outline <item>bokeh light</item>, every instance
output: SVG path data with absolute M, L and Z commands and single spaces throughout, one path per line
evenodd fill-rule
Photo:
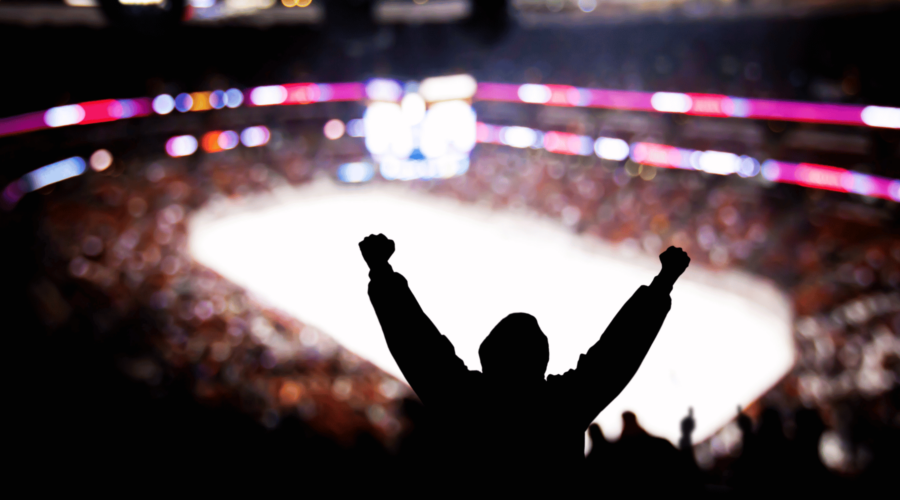
M 163 115 L 169 114 L 175 107 L 175 99 L 171 96 L 167 94 L 162 94 L 155 97 L 152 103 L 153 110 L 158 114 Z
M 262 146 L 268 143 L 271 136 L 269 129 L 264 126 L 256 126 L 252 127 L 248 127 L 241 132 L 240 139 L 242 144 L 246 147 L 257 147 Z
M 191 95 L 187 93 L 182 93 L 175 97 L 175 108 L 180 112 L 184 113 L 190 111 L 193 105 L 193 99 Z
M 331 140 L 336 140 L 343 136 L 345 132 L 345 127 L 344 122 L 338 119 L 331 119 L 324 125 L 323 130 L 325 137 Z
M 112 163 L 113 158 L 111 153 L 105 149 L 99 149 L 92 154 L 89 160 L 89 164 L 93 170 L 98 172 L 106 170 Z
M 182 135 L 170 138 L 166 144 L 166 151 L 169 156 L 174 157 L 180 157 L 192 155 L 198 149 L 198 141 L 194 136 L 188 135 Z

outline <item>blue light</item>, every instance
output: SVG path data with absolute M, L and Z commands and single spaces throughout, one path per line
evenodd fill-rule
M 134 116 L 139 110 L 137 103 L 131 99 L 124 99 L 116 101 L 121 107 L 121 112 L 119 118 L 129 118 Z
M 209 97 L 209 102 L 211 107 L 215 109 L 222 109 L 225 105 L 225 92 L 220 90 L 216 90 L 211 93 Z
M 241 143 L 246 147 L 258 147 L 267 144 L 270 138 L 270 131 L 264 126 L 255 126 L 253 127 L 249 127 L 243 130 L 240 136 Z
M 355 162 L 351 163 L 347 163 L 340 166 L 337 173 L 339 180 L 348 183 L 359 183 L 371 180 L 374 174 L 374 168 L 371 164 L 364 162 Z
M 359 119 L 351 119 L 347 124 L 346 128 L 348 136 L 357 138 L 365 136 L 364 125 L 363 120 Z
M 193 104 L 193 100 L 191 96 L 187 93 L 183 93 L 178 95 L 175 99 L 175 107 L 178 111 L 183 113 L 188 111 L 192 108 Z
M 235 108 L 239 107 L 242 103 L 244 98 L 242 92 L 235 88 L 227 90 L 224 94 L 224 102 L 227 107 L 231 108 Z
M 86 168 L 86 164 L 83 158 L 79 157 L 73 157 L 40 168 L 24 176 L 23 179 L 27 182 L 29 191 L 34 191 L 51 184 L 73 177 L 83 174 Z

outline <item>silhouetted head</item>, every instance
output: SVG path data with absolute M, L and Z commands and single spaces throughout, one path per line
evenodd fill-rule
M 547 338 L 540 328 L 535 318 L 527 313 L 513 313 L 501 320 L 482 343 L 479 350 L 483 373 L 492 378 L 526 381 L 543 380 L 549 360 L 549 346 Z
M 818 411 L 819 410 L 805 408 L 798 411 L 795 416 L 796 430 L 796 437 L 798 441 L 817 445 L 821 437 L 825 430 L 825 425 Z
M 601 427 L 596 423 L 592 423 L 589 427 L 589 433 L 593 447 L 598 447 L 603 445 L 608 444 L 608 440 L 606 439 Z
M 757 432 L 758 436 L 763 439 L 780 440 L 784 440 L 784 433 L 781 415 L 777 409 L 772 407 L 767 407 L 761 413 L 759 426 Z
M 626 437 L 646 435 L 647 433 L 640 425 L 635 414 L 629 410 L 622 413 L 622 425 L 623 423 L 621 437 Z

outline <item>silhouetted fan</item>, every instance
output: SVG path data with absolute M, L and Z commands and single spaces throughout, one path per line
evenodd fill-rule
M 435 458 L 434 470 L 456 470 L 464 480 L 508 485 L 527 484 L 529 489 L 554 483 L 554 487 L 572 482 L 555 483 L 554 478 L 578 473 L 584 462 L 584 432 L 600 412 L 623 390 L 636 372 L 657 335 L 670 308 L 669 291 L 691 261 L 685 252 L 672 246 L 659 256 L 664 268 L 649 286 L 641 286 L 621 309 L 595 345 L 579 359 L 577 369 L 544 378 L 549 358 L 548 341 L 534 316 L 514 312 L 499 322 L 479 348 L 483 372 L 469 370 L 457 356 L 452 345 L 426 316 L 401 275 L 394 272 L 387 261 L 394 252 L 394 242 L 380 234 L 367 237 L 359 245 L 370 270 L 369 295 L 389 347 L 402 372 L 434 420 L 437 431 L 430 436 Z M 525 484 L 516 479 L 530 478 Z

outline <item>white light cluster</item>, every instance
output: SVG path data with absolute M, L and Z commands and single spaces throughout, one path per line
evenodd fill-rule
M 276 105 L 284 103 L 288 97 L 288 93 L 286 88 L 280 85 L 273 85 L 271 86 L 262 86 L 254 88 L 250 94 L 250 99 L 251 103 L 257 106 Z
M 468 171 L 470 161 L 467 155 L 463 157 L 449 157 L 427 160 L 421 159 L 413 160 L 409 159 L 403 160 L 389 158 L 382 161 L 379 167 L 381 176 L 387 180 L 400 180 L 405 181 L 419 179 L 432 179 L 449 178 L 461 175 Z
M 628 157 L 630 150 L 628 143 L 621 139 L 599 137 L 594 144 L 594 150 L 597 156 L 603 159 L 618 161 L 622 161 Z
M 366 147 L 378 164 L 382 177 L 391 180 L 406 180 L 428 178 L 446 178 L 464 173 L 468 168 L 468 156 L 476 143 L 476 115 L 470 104 L 459 97 L 474 95 L 474 80 L 466 74 L 425 80 L 420 86 L 408 86 L 406 95 L 396 81 L 375 79 L 366 85 L 366 93 L 371 101 L 364 114 L 362 121 L 352 120 L 347 124 L 347 134 L 353 137 L 365 137 Z M 426 94 L 411 91 L 417 89 Z
M 864 123 L 872 127 L 891 128 L 900 129 L 900 108 L 895 108 L 875 106 L 867 106 L 861 113 L 861 118 Z
M 367 82 L 365 89 L 366 95 L 370 100 L 377 101 L 398 102 L 403 94 L 403 90 L 400 85 L 396 81 L 384 79 L 374 79 Z
M 433 105 L 427 112 L 422 124 L 420 144 L 422 153 L 428 158 L 438 158 L 450 154 L 466 154 L 474 148 L 476 141 L 476 117 L 475 112 L 467 102 L 457 100 L 441 102 Z
M 655 110 L 660 112 L 685 113 L 690 110 L 693 104 L 691 97 L 686 94 L 681 93 L 657 92 L 651 96 L 651 105 Z
M 458 75 L 427 78 L 421 82 L 419 89 L 419 93 L 426 101 L 433 102 L 458 99 L 468 99 L 474 96 L 477 90 L 477 82 L 472 76 L 465 74 Z
M 705 152 L 697 152 L 691 155 L 691 163 L 694 168 L 709 173 L 719 175 L 730 175 L 739 171 L 741 160 L 739 156 L 732 153 L 715 151 L 707 151 Z
M 177 157 L 188 156 L 196 152 L 198 146 L 198 142 L 196 138 L 190 135 L 183 135 L 170 138 L 167 142 L 166 147 L 167 154 L 172 157 Z
M 550 88 L 544 85 L 532 84 L 523 84 L 518 89 L 518 96 L 520 100 L 527 103 L 542 104 L 549 102 L 552 96 L 552 92 Z
M 58 127 L 72 125 L 79 123 L 85 118 L 85 110 L 78 104 L 67 105 L 51 108 L 45 112 L 44 117 L 45 124 L 51 127 Z
M 363 125 L 366 147 L 373 156 L 377 157 L 389 154 L 398 158 L 406 158 L 411 154 L 413 146 L 412 129 L 404 121 L 401 107 L 395 103 L 383 102 L 373 102 L 367 108 L 363 117 Z
M 511 126 L 501 128 L 499 135 L 500 142 L 506 145 L 516 148 L 542 147 L 542 136 L 539 132 L 527 127 Z

